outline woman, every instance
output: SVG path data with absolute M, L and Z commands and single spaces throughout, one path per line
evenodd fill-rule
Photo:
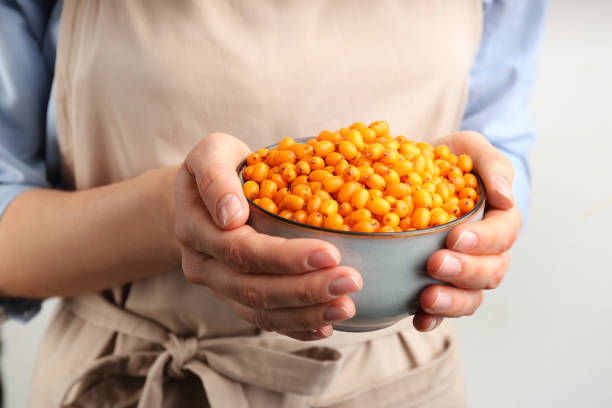
M 0 235 L 1 293 L 7 298 L 65 297 L 42 342 L 33 385 L 31 406 L 268 406 L 463 406 L 462 382 L 451 328 L 441 319 L 472 314 L 482 301 L 482 290 L 497 287 L 506 271 L 509 250 L 520 227 L 520 214 L 510 186 L 515 176 L 521 202 L 526 199 L 527 169 L 524 161 L 532 133 L 524 113 L 544 7 L 541 2 L 465 1 L 312 2 L 136 2 L 67 0 L 52 6 L 51 27 L 62 19 L 58 42 L 39 29 L 47 11 L 36 14 L 35 6 L 5 7 L 3 20 L 33 25 L 23 46 L 41 61 L 57 54 L 46 139 L 41 139 L 40 102 L 45 100 L 45 74 L 30 75 L 39 81 L 18 89 L 20 97 L 39 103 L 39 111 L 28 115 L 8 97 L 3 106 L 29 134 L 9 130 L 3 138 L 3 213 Z M 244 224 L 249 212 L 234 169 L 250 150 L 272 143 L 287 135 L 299 137 L 327 127 L 334 128 L 359 120 L 386 119 L 400 133 L 425 140 L 444 135 L 454 151 L 470 153 L 486 186 L 489 206 L 485 221 L 455 228 L 449 236 L 448 247 L 430 257 L 428 272 L 453 286 L 430 286 L 421 295 L 422 312 L 385 330 L 364 334 L 332 333 L 331 323 L 352 317 L 356 308 L 347 295 L 361 289 L 360 272 L 340 265 L 341 254 L 330 244 L 315 240 L 284 240 L 258 234 Z M 2 59 L 9 77 L 24 78 L 36 65 L 17 63 L 24 52 L 13 43 L 4 42 L 13 59 Z M 476 132 L 455 133 L 460 126 L 484 131 L 504 153 Z M 49 179 L 74 192 L 30 187 L 47 185 Z M 512 40 L 517 23 L 527 43 Z M 502 70 L 498 78 L 490 78 L 491 68 Z M 4 30 L 24 33 L 23 25 Z M 496 55 L 503 44 L 508 55 Z M 526 66 L 513 66 L 519 56 Z

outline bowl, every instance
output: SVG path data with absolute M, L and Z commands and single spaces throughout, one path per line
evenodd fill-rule
M 350 319 L 333 324 L 334 328 L 341 331 L 362 332 L 383 329 L 417 312 L 420 308 L 419 295 L 424 288 L 432 284 L 447 284 L 432 278 L 427 272 L 426 264 L 429 257 L 438 250 L 444 248 L 447 236 L 454 227 L 463 223 L 477 221 L 483 218 L 485 203 L 485 196 L 481 179 L 475 174 L 478 182 L 477 191 L 481 197 L 472 211 L 449 223 L 425 229 L 405 232 L 373 233 L 334 230 L 298 223 L 269 212 L 258 206 L 249 200 L 250 212 L 248 223 L 260 233 L 287 238 L 311 238 L 324 240 L 335 246 L 341 253 L 341 265 L 349 266 L 359 271 L 363 279 L 363 287 L 361 291 L 349 295 L 356 305 L 356 315 Z M 238 169 L 242 183 L 242 171 L 246 164 L 246 160 Z

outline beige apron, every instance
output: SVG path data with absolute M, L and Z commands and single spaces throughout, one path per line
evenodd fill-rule
M 332 0 L 310 1 L 288 0 L 178 0 L 174 1 L 66 0 L 62 17 L 56 72 L 58 122 L 64 181 L 79 190 L 131 178 L 147 170 L 180 163 L 194 144 L 211 131 L 223 131 L 243 139 L 254 149 L 287 137 L 313 136 L 320 129 L 342 127 L 354 121 L 388 120 L 394 131 L 420 140 L 456 131 L 465 108 L 469 70 L 480 40 L 481 0 Z M 432 333 L 416 333 L 409 318 L 383 331 L 361 334 L 336 332 L 330 339 L 306 344 L 272 333 L 262 333 L 237 317 L 231 308 L 210 295 L 205 288 L 188 283 L 180 271 L 171 271 L 112 290 L 63 300 L 41 346 L 30 399 L 32 407 L 146 407 L 195 406 L 230 407 L 456 407 L 464 405 L 461 373 L 452 331 L 446 323 Z

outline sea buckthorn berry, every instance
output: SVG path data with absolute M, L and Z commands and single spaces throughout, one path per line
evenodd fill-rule
M 324 190 L 330 193 L 336 193 L 342 186 L 344 182 L 343 183 L 343 178 L 339 176 L 331 176 L 322 180 L 322 185 Z
M 291 146 L 290 145 L 290 150 L 294 151 L 296 155 L 298 160 L 303 160 L 308 157 L 311 157 L 314 153 L 314 149 L 312 145 L 304 144 L 295 144 Z
M 275 152 L 275 153 L 271 159 L 273 161 L 272 165 L 280 165 L 284 163 L 289 163 L 294 164 L 296 161 L 296 155 L 293 151 L 287 150 L 280 150 Z
M 417 208 L 414 212 L 411 217 L 411 226 L 417 229 L 423 229 L 429 226 L 430 217 L 430 213 L 428 209 L 424 208 Z
M 433 174 L 427 171 L 424 171 L 421 175 L 423 182 L 424 183 L 428 183 L 432 182 L 434 178 Z
M 364 208 L 367 204 L 370 197 L 368 190 L 364 188 L 358 188 L 352 195 L 350 202 L 353 207 L 360 209 Z
M 412 195 L 414 202 L 415 208 L 425 208 L 429 209 L 432 208 L 433 202 L 431 195 L 428 191 L 424 189 L 416 190 Z
M 245 168 L 242 173 L 243 178 L 248 181 L 252 179 L 252 178 L 254 167 L 252 165 L 245 167 Z
M 376 136 L 380 136 L 388 134 L 389 130 L 389 126 L 387 122 L 383 121 L 374 121 L 376 122 L 372 122 L 369 126 L 369 128 L 375 131 L 376 135 Z
M 446 176 L 451 166 L 451 165 L 448 161 L 444 160 L 436 160 L 434 161 L 434 165 L 437 169 L 438 167 L 439 173 L 437 173 L 441 176 Z
M 354 122 L 350 127 L 350 129 L 357 129 L 366 128 L 367 126 L 367 125 L 361 122 Z
M 260 191 L 259 196 L 262 198 L 266 197 L 269 198 L 274 198 L 278 188 L 276 183 L 274 181 L 270 180 L 265 180 L 261 182 L 260 187 Z
M 293 212 L 289 210 L 282 210 L 278 215 L 281 217 L 289 220 L 292 219 L 293 215 Z
M 440 194 L 436 193 L 433 193 L 431 194 L 432 198 L 432 208 L 437 208 L 441 207 L 444 202 Z
M 384 189 L 386 185 L 386 183 L 384 179 L 381 175 L 375 173 L 370 175 L 366 176 L 365 182 L 367 186 L 371 189 L 375 189 L 380 190 Z
M 333 152 L 334 152 L 335 148 L 333 143 L 331 141 L 327 140 L 323 140 L 318 142 L 314 145 L 314 150 L 316 155 L 322 157 L 324 157 Z
M 426 182 L 421 186 L 422 188 L 423 189 L 427 191 L 431 194 L 435 192 L 435 186 L 430 182 Z
M 459 201 L 459 198 L 455 196 L 450 197 L 447 201 L 449 203 L 458 205 Z
M 361 128 L 363 129 L 359 129 L 359 131 L 363 139 L 364 143 L 372 143 L 376 138 L 376 132 L 373 130 L 369 128 Z
M 410 228 L 411 228 L 411 219 L 409 216 L 401 219 L 399 227 L 403 230 L 406 231 Z
M 244 183 L 243 187 L 243 191 L 245 195 L 249 200 L 253 200 L 259 197 L 259 191 L 260 189 L 259 184 L 254 181 L 251 180 Z
M 429 151 L 434 152 L 434 148 L 431 144 L 424 142 L 417 142 L 416 144 L 418 148 L 422 150 L 420 151 Z
M 447 156 L 446 161 L 452 166 L 456 166 L 458 159 L 458 158 L 455 154 L 451 153 Z
M 343 177 L 346 182 L 354 182 L 359 181 L 360 177 L 360 173 L 359 169 L 355 166 L 349 165 L 342 173 Z
M 383 175 L 386 185 L 400 183 L 401 180 L 399 175 L 393 169 L 389 169 L 387 173 L 388 174 Z
M 261 160 L 265 160 L 269 152 L 269 150 L 265 148 L 261 148 L 263 149 L 260 149 L 256 152 L 259 156 Z
M 298 175 L 307 175 L 310 173 L 311 169 L 310 165 L 307 161 L 301 160 L 295 165 L 295 169 Z
M 383 199 L 385 199 L 390 205 L 391 207 L 398 199 L 392 196 L 384 196 Z
M 368 192 L 370 199 L 373 198 L 382 198 L 384 195 L 382 191 L 377 189 L 369 189 Z
M 458 217 L 452 214 L 451 214 L 448 216 L 447 223 L 449 223 L 456 220 L 457 218 Z
M 444 145 L 438 145 L 434 150 L 435 158 L 438 159 L 445 159 L 451 152 L 448 146 Z
M 457 191 L 461 191 L 465 186 L 465 181 L 463 177 L 459 177 L 451 179 L 450 180 L 451 182 Z
M 408 184 L 412 187 L 417 187 L 422 186 L 423 182 L 422 178 L 419 173 L 415 172 L 410 172 L 406 178 L 403 181 Z
M 260 201 L 256 204 L 263 209 L 274 214 L 277 214 L 278 210 L 277 206 L 273 200 L 267 197 L 262 198 L 258 200 Z
M 389 150 L 391 149 L 396 151 L 399 149 L 400 145 L 397 141 L 391 138 L 389 139 L 388 139 L 382 144 L 387 148 L 385 149 Z
M 358 169 L 360 173 L 360 177 L 359 181 L 362 183 L 365 183 L 366 177 L 370 175 L 375 173 L 373 168 L 369 166 L 359 166 Z
M 352 205 L 348 202 L 342 202 L 339 207 L 339 209 L 338 211 L 340 215 L 344 217 L 348 216 L 352 213 L 354 209 Z
M 362 232 L 371 233 L 376 231 L 376 227 L 375 229 L 376 224 L 373 224 L 370 220 L 366 220 L 364 221 L 360 221 L 353 225 L 352 230 L 353 231 L 358 232 Z
M 318 211 L 323 201 L 324 200 L 320 197 L 315 195 L 310 198 L 307 203 L 307 207 L 306 208 L 308 213 L 313 213 Z
M 443 201 L 447 201 L 450 196 L 450 192 L 448 188 L 445 184 L 441 183 L 438 183 L 435 188 L 435 192 L 440 195 Z
M 438 226 L 444 224 L 448 221 L 448 215 L 443 209 L 439 208 L 436 208 L 431 211 L 429 224 L 431 225 L 429 226 Z
M 285 181 L 289 183 L 291 183 L 297 177 L 297 173 L 294 167 L 289 167 L 284 169 L 282 175 L 282 176 Z
M 396 200 L 391 206 L 391 211 L 397 214 L 400 218 L 405 218 L 408 214 L 409 208 L 407 203 L 403 200 Z
M 290 194 L 288 188 L 284 187 L 283 188 L 279 188 L 276 194 L 273 198 L 278 207 L 281 203 L 288 194 Z
M 456 203 L 446 202 L 440 207 L 446 212 L 449 214 L 453 215 L 458 216 L 460 215 L 461 211 L 458 204 Z
M 322 188 L 313 193 L 315 194 L 313 195 L 320 197 L 323 201 L 331 199 L 331 195 L 326 191 Z
M 462 177 L 463 173 L 457 166 L 450 166 L 446 175 L 446 176 L 449 180 L 454 179 L 460 177 Z
M 317 191 L 322 188 L 322 183 L 320 182 L 309 182 L 308 184 L 313 194 Z
M 449 182 L 445 184 L 448 188 L 449 189 L 449 193 L 450 197 L 449 200 L 455 195 L 456 189 L 454 185 L 451 183 Z
M 292 219 L 294 221 L 301 223 L 305 223 L 308 215 L 307 212 L 303 210 L 299 210 L 299 211 L 294 212 Z
M 258 153 L 252 153 L 247 156 L 247 165 L 253 165 L 261 161 L 263 161 Z
M 335 167 L 340 160 L 344 159 L 344 156 L 340 153 L 335 151 L 330 153 L 325 156 L 325 162 L 327 166 L 331 166 Z
M 290 188 L 292 191 L 294 187 L 298 185 L 306 185 L 309 183 L 308 176 L 306 175 L 302 175 L 297 177 L 291 182 Z
M 333 166 L 329 165 L 329 166 L 324 167 L 324 169 L 322 169 L 328 172 L 333 175 L 333 174 L 335 170 L 335 166 Z
M 361 151 L 364 149 L 365 145 L 363 137 L 360 131 L 356 129 L 352 129 L 348 134 L 346 137 L 346 140 L 356 147 L 357 151 Z
M 350 201 L 355 192 L 361 188 L 360 184 L 356 182 L 347 182 L 343 184 L 338 192 L 337 197 L 338 201 L 342 203 Z
M 382 176 L 386 175 L 389 171 L 389 167 L 385 164 L 381 162 L 376 162 L 370 167 L 373 169 L 374 173 L 378 174 Z
M 340 142 L 339 146 L 338 147 L 338 152 L 345 158 L 350 161 L 351 160 L 355 159 L 359 153 L 359 152 L 356 146 L 350 142 L 345 140 L 345 141 Z
M 342 229 L 343 223 L 343 218 L 340 214 L 336 213 L 330 215 L 326 217 L 324 217 L 323 227 L 326 228 L 331 229 L 335 229 L 337 230 Z
M 316 212 L 312 212 L 314 213 L 309 214 L 306 221 L 307 224 L 313 226 L 317 227 L 321 227 L 323 223 L 323 217 L 320 213 Z
M 411 188 L 408 184 L 399 182 L 397 183 L 393 183 L 387 184 L 385 191 L 386 194 L 394 197 L 399 199 L 411 194 Z
M 461 169 L 464 173 L 468 173 L 472 170 L 473 164 L 471 157 L 466 154 L 463 154 L 458 157 L 456 166 Z
M 394 163 L 393 162 L 392 169 L 401 177 L 406 176 L 413 170 L 414 166 L 414 165 L 411 161 L 403 159 L 401 159 Z
M 297 195 L 293 194 L 287 194 L 284 198 L 280 206 L 281 209 L 289 209 L 287 210 L 295 211 L 303 209 L 305 203 L 303 198 Z
M 459 202 L 459 207 L 461 211 L 462 214 L 465 214 L 473 210 L 475 206 L 475 204 L 473 200 L 467 198 L 465 199 L 461 199 Z
M 383 218 L 383 225 L 388 226 L 394 227 L 399 225 L 400 221 L 400 219 L 399 215 L 393 212 L 388 212 L 390 213 L 385 214 Z
M 382 233 L 386 233 L 395 232 L 394 229 L 394 228 L 395 227 L 391 226 L 384 225 L 380 227 L 376 232 Z
M 426 157 L 421 154 L 422 155 L 415 156 L 413 159 L 414 167 L 414 171 L 420 174 L 421 174 L 425 171 L 426 165 Z
M 390 211 L 390 203 L 382 198 L 374 197 L 369 200 L 367 207 L 373 214 L 382 216 L 386 214 Z
M 366 151 L 365 155 L 368 159 L 373 160 L 377 160 L 381 158 L 385 150 L 385 146 L 379 143 L 372 143 L 364 150 Z
M 363 166 L 367 166 L 368 167 L 372 165 L 372 161 L 368 159 L 365 155 L 366 154 L 360 154 L 357 159 L 353 160 L 352 164 L 359 168 Z
M 324 168 L 325 166 L 325 162 L 322 157 L 317 156 L 313 156 L 310 160 L 309 164 L 310 164 L 311 171 L 320 170 Z
M 292 145 L 296 143 L 293 139 L 289 137 L 286 137 L 282 139 L 278 145 L 278 149 L 281 150 L 285 150 L 289 148 Z
M 400 160 L 400 153 L 396 150 L 387 146 L 387 149 L 384 151 L 382 156 L 380 160 L 381 162 L 386 164 L 391 165 L 395 163 Z
M 400 144 L 399 152 L 405 157 L 405 159 L 411 160 L 418 155 L 421 154 L 421 150 L 418 148 L 414 142 L 406 142 L 408 143 L 404 143 Z
M 410 196 L 405 197 L 401 200 L 404 201 L 408 206 L 408 212 L 407 216 L 411 216 L 413 213 L 415 208 L 414 201 L 414 200 L 411 194 Z
M 312 196 L 312 194 L 311 190 L 309 186 L 305 184 L 299 184 L 294 186 L 291 190 L 293 194 L 298 196 L 302 198 L 305 202 L 308 202 Z
M 314 170 L 313 172 L 312 170 L 308 177 L 309 181 L 314 181 L 323 182 L 323 180 L 334 175 L 331 173 L 325 170 Z
M 281 175 L 286 169 L 291 168 L 295 168 L 295 165 L 291 163 L 284 163 L 279 166 L 280 170 Z
M 468 187 L 474 189 L 477 187 L 477 181 L 476 177 L 472 174 L 466 174 L 462 177 L 464 177 L 465 185 L 465 187 Z
M 328 200 L 323 200 L 319 209 L 319 213 L 320 211 L 324 217 L 328 217 L 330 215 L 337 213 L 339 208 L 337 201 L 336 201 L 332 199 L 326 199 Z
M 476 191 L 472 188 L 468 187 L 466 187 L 460 190 L 458 195 L 460 199 L 463 199 L 468 198 L 474 201 L 477 195 Z
M 345 170 L 350 166 L 349 162 L 345 159 L 341 159 L 337 164 L 335 167 L 334 172 L 335 175 L 342 176 L 344 171 Z
M 337 132 L 332 131 L 328 130 L 322 130 L 319 134 L 317 138 L 318 141 L 328 140 L 327 141 L 335 140 Z
M 371 211 L 366 208 L 362 208 L 355 210 L 352 214 L 352 219 L 356 222 L 366 221 L 372 218 L 372 214 Z

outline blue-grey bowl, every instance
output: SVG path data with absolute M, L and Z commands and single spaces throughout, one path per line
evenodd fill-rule
M 364 283 L 361 291 L 350 295 L 356 306 L 356 315 L 352 318 L 333 325 L 336 330 L 359 332 L 378 330 L 389 326 L 410 315 L 414 314 L 420 309 L 419 296 L 423 289 L 432 284 L 445 284 L 434 279 L 427 273 L 426 264 L 429 257 L 435 252 L 444 247 L 448 233 L 460 223 L 482 220 L 484 214 L 485 196 L 481 180 L 477 176 L 480 199 L 471 212 L 447 224 L 422 230 L 386 233 L 368 233 L 341 231 L 312 226 L 291 221 L 269 212 L 249 201 L 250 213 L 248 223 L 260 233 L 288 238 L 311 238 L 324 240 L 335 246 L 341 253 L 341 265 L 349 266 L 360 272 Z M 241 175 L 245 163 L 238 168 Z

